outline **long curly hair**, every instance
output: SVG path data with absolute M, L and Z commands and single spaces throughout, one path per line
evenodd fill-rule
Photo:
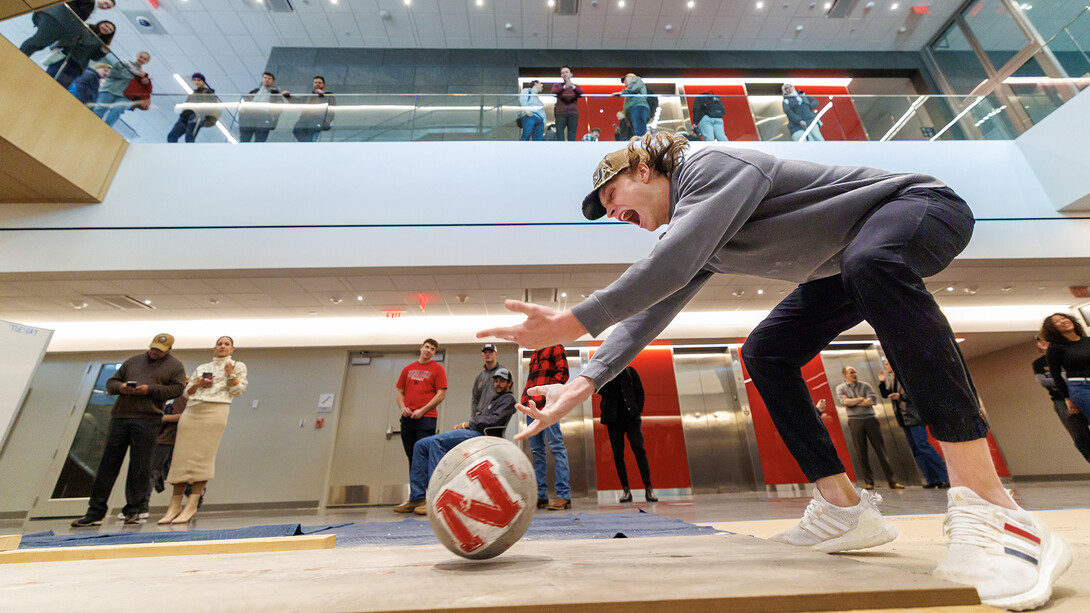
M 1044 319 L 1039 335 L 1044 340 L 1050 343 L 1056 342 L 1063 343 L 1069 342 L 1052 321 L 1052 317 L 1059 316 L 1066 318 L 1074 324 L 1074 332 L 1080 337 L 1084 337 L 1085 333 L 1083 327 L 1077 320 L 1067 313 L 1054 313 Z
M 682 162 L 685 152 L 689 146 L 689 141 L 683 136 L 668 132 L 661 132 L 656 134 L 646 134 L 641 137 L 634 137 L 628 141 L 627 152 L 628 172 L 634 172 L 641 162 L 646 164 L 654 171 L 665 176 L 669 180 Z

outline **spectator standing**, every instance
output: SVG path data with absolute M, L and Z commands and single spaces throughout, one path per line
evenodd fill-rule
M 169 354 L 174 341 L 174 336 L 164 333 L 155 336 L 146 352 L 128 358 L 106 384 L 106 393 L 118 396 L 112 408 L 104 451 L 96 473 L 87 511 L 84 516 L 72 522 L 73 527 L 100 525 L 108 510 L 108 501 L 127 451 L 130 456 L 125 490 L 126 504 L 122 511 L 126 518 L 125 524 L 140 524 L 141 507 L 150 494 L 150 481 L 149 477 L 151 458 L 162 419 L 163 406 L 166 401 L 181 395 L 185 382 L 185 371 L 182 363 Z
M 879 390 L 882 397 L 891 399 L 898 424 L 902 427 L 913 456 L 925 479 L 924 488 L 933 488 L 946 489 L 950 487 L 949 478 L 945 462 L 941 456 L 928 440 L 928 434 L 926 426 L 910 399 L 902 383 L 896 376 L 888 360 L 883 359 L 884 371 L 879 371 Z
M 585 142 L 595 142 L 599 141 L 601 130 L 598 128 L 592 128 L 587 134 L 583 136 L 582 141 Z
M 558 141 L 558 136 L 556 128 L 556 124 L 551 123 L 546 126 L 543 136 L 542 140 L 547 142 Z
M 183 395 L 165 403 L 163 419 L 152 457 L 150 473 L 150 488 L 157 492 L 164 492 L 172 460 L 178 426 L 178 422 L 187 405 L 187 398 Z M 207 484 L 198 497 L 198 509 L 208 491 Z M 145 499 L 142 515 L 146 518 L 149 499 Z M 188 485 L 184 493 L 187 497 L 192 494 L 192 486 Z M 188 376 L 185 384 L 189 385 Z
M 698 132 L 705 141 L 728 141 L 724 131 L 724 125 L 723 118 L 725 114 L 725 107 L 720 97 L 716 96 L 709 90 L 696 97 L 693 106 L 693 113 L 692 122 Z
M 1065 397 L 1059 392 L 1051 370 L 1048 364 L 1047 353 L 1050 343 L 1044 340 L 1039 332 L 1035 337 L 1035 342 L 1042 355 L 1033 362 L 1032 367 L 1037 382 L 1048 391 L 1055 413 L 1072 439 L 1077 449 L 1089 463 L 1090 461 L 1090 423 L 1084 413 L 1080 411 L 1073 413 L 1069 411 Z
M 109 46 L 115 34 L 115 25 L 109 21 L 100 21 L 88 27 L 81 25 L 79 30 L 72 36 L 61 41 L 59 47 L 64 56 L 47 66 L 46 72 L 64 87 L 68 87 L 83 71 L 92 60 L 98 60 L 104 57 L 109 51 Z
M 545 116 L 544 106 L 540 100 L 539 95 L 542 90 L 542 83 L 535 79 L 529 83 L 520 93 L 519 100 L 523 115 L 522 120 L 522 132 L 520 140 L 525 141 L 530 140 L 539 141 L 543 140 Z
M 85 69 L 82 75 L 73 81 L 68 90 L 82 103 L 89 106 L 94 102 L 98 95 L 100 87 L 100 82 L 110 74 L 110 65 L 103 63 L 97 63 L 93 67 Z
M 194 370 L 184 394 L 188 404 L 178 421 L 178 431 L 170 469 L 166 481 L 173 485 L 173 493 L 166 513 L 158 524 L 186 524 L 196 515 L 201 496 L 208 481 L 214 477 L 216 457 L 221 439 L 228 421 L 230 405 L 233 399 L 245 393 L 248 383 L 248 372 L 245 363 L 231 358 L 235 348 L 233 340 L 230 336 L 221 336 L 215 341 L 213 361 L 200 365 Z M 191 493 L 183 510 L 181 498 L 190 485 Z
M 538 433 L 530 437 L 529 441 L 538 488 L 538 500 L 537 507 L 552 510 L 561 510 L 571 508 L 569 463 L 561 429 L 559 423 L 554 423 Z M 531 355 L 527 382 L 521 398 L 521 405 L 543 407 L 546 402 L 545 396 L 529 396 L 528 390 L 534 387 L 555 384 L 563 384 L 569 379 L 569 372 L 565 349 L 562 345 L 555 345 L 537 350 Z M 550 501 L 548 497 L 546 444 L 553 457 L 554 463 L 555 489 L 556 497 Z M 527 424 L 533 420 L 528 418 Z
M 877 403 L 877 397 L 869 383 L 858 381 L 858 373 L 852 366 L 846 366 L 841 370 L 845 381 L 837 386 L 835 393 L 841 405 L 846 408 L 849 421 L 849 426 L 863 470 L 865 489 L 874 489 L 874 481 L 869 457 L 868 442 L 874 449 L 891 489 L 903 489 L 903 485 L 896 482 L 881 435 L 881 427 L 875 416 L 874 407 Z
M 187 144 L 195 142 L 197 134 L 202 127 L 212 127 L 218 119 L 220 112 L 204 111 L 186 109 L 181 112 L 177 121 L 167 136 L 167 142 L 175 144 L 184 133 Z M 203 74 L 196 71 L 191 77 L 193 91 L 186 99 L 185 104 L 203 104 L 220 102 L 213 89 L 209 87 Z
M 485 343 L 481 352 L 483 368 L 476 378 L 471 393 L 471 405 L 470 418 L 474 417 L 482 413 L 490 402 L 495 393 L 492 380 L 498 370 L 503 367 L 498 363 L 498 355 L 496 346 L 492 343 Z
M 598 390 L 600 397 L 601 422 L 607 428 L 616 470 L 624 492 L 619 501 L 625 503 L 632 501 L 624 456 L 625 438 L 627 436 L 638 466 L 648 502 L 658 502 L 651 484 L 650 471 L 641 426 L 641 418 L 645 397 L 644 389 L 637 371 L 628 365 L 622 372 Z
M 298 142 L 317 142 L 321 131 L 330 130 L 334 115 L 332 107 L 336 105 L 336 98 L 326 90 L 326 83 L 323 76 L 317 75 L 312 78 L 312 91 L 310 96 L 303 97 L 299 102 L 311 106 L 305 107 L 293 128 L 293 134 Z
M 1064 400 L 1070 415 L 1081 413 L 1085 417 L 1090 416 L 1090 339 L 1086 335 L 1081 325 L 1072 316 L 1062 313 L 1056 313 L 1047 318 L 1043 324 L 1040 334 L 1049 344 L 1046 354 L 1048 364 L 1057 392 Z
M 275 75 L 270 72 L 264 72 L 261 77 L 261 84 L 244 97 L 238 108 L 239 142 L 266 142 L 271 131 L 276 128 L 281 111 L 269 108 L 265 105 L 285 103 L 285 97 L 290 97 L 290 93 L 277 88 L 275 82 Z
M 809 126 L 816 120 L 818 103 L 816 99 L 800 91 L 795 90 L 794 86 L 786 82 L 782 87 L 783 98 L 782 107 L 788 119 L 788 128 L 793 140 L 799 141 Z M 806 137 L 807 141 L 825 141 L 819 127 L 823 124 L 818 120 L 816 125 L 810 130 Z
M 124 112 L 134 105 L 123 95 L 130 82 L 134 79 L 151 82 L 143 67 L 149 63 L 151 59 L 150 53 L 141 50 L 136 56 L 134 61 L 120 60 L 111 66 L 109 75 L 101 86 L 96 101 L 94 109 L 95 114 L 102 118 L 107 125 L 113 126 Z
M 629 73 L 622 78 L 625 88 L 613 95 L 625 97 L 623 112 L 630 119 L 634 136 L 642 136 L 646 133 L 651 111 L 647 98 L 647 90 L 642 79 L 633 73 Z
M 438 342 L 428 337 L 420 346 L 418 360 L 410 364 L 403 369 L 396 384 L 396 401 L 400 411 L 400 426 L 403 448 L 411 464 L 413 447 L 417 441 L 437 433 L 437 407 L 445 398 L 447 387 L 446 373 L 442 366 L 432 360 L 439 348 Z
M 623 111 L 618 111 L 616 115 L 617 123 L 613 124 L 614 132 L 614 137 L 616 141 L 627 141 L 633 136 L 632 129 L 632 124 Z
M 20 45 L 20 50 L 29 57 L 36 52 L 46 48 L 63 39 L 75 37 L 86 28 L 84 24 L 96 7 L 102 10 L 112 9 L 115 5 L 114 0 L 75 0 L 66 4 L 56 5 L 33 13 L 32 20 L 37 32 Z
M 564 65 L 560 69 L 561 82 L 553 85 L 551 92 L 556 98 L 556 103 L 554 107 L 554 114 L 556 121 L 558 140 L 575 141 L 578 127 L 579 111 L 579 100 L 584 94 L 582 88 L 572 82 L 573 73 L 570 66 Z

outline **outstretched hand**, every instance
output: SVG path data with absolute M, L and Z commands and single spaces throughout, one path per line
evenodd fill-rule
M 525 314 L 528 318 L 523 322 L 515 326 L 488 329 L 477 332 L 476 338 L 496 337 L 515 342 L 524 347 L 538 349 L 574 340 L 588 332 L 569 310 L 562 312 L 546 307 L 515 300 L 505 300 L 505 306 L 508 310 Z
M 588 378 L 579 376 L 565 384 L 553 384 L 529 388 L 526 393 L 531 396 L 545 395 L 545 407 L 539 410 L 532 399 L 527 407 L 517 402 L 516 409 L 534 419 L 528 427 L 514 436 L 515 440 L 522 440 L 539 433 L 549 426 L 555 424 L 575 407 L 588 399 L 595 390 L 593 382 Z

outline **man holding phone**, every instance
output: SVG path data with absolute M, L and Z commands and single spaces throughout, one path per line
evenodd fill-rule
M 88 509 L 84 516 L 72 522 L 73 527 L 100 525 L 108 510 L 108 499 L 127 451 L 130 456 L 126 488 L 126 504 L 122 511 L 127 525 L 139 524 L 147 515 L 146 502 L 150 495 L 151 484 L 149 478 L 151 459 L 162 420 L 164 402 L 182 394 L 186 378 L 184 366 L 181 362 L 169 354 L 175 339 L 171 334 L 163 333 L 155 336 L 146 352 L 130 357 L 106 383 L 107 393 L 118 396 L 112 408 L 105 448 L 93 484 Z

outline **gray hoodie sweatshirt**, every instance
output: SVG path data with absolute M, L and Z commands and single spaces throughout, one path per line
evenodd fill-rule
M 710 147 L 689 154 L 672 176 L 670 190 L 670 223 L 649 256 L 635 263 L 611 285 L 595 292 L 571 312 L 593 337 L 614 324 L 620 323 L 580 374 L 593 380 L 597 389 L 617 375 L 673 319 L 714 273 L 733 273 L 801 283 L 839 274 L 841 255 L 866 219 L 893 196 L 907 189 L 941 188 L 945 185 L 929 175 L 896 173 L 862 167 L 829 166 L 805 161 L 784 160 L 753 150 Z

